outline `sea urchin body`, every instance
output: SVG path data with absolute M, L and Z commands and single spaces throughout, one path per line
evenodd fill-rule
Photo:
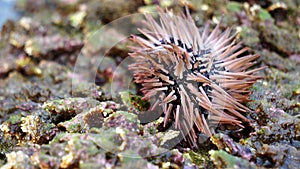
M 242 55 L 249 49 L 241 47 L 241 43 L 236 44 L 234 41 L 235 35 L 231 35 L 231 29 L 229 28 L 223 32 L 220 31 L 219 24 L 210 32 L 208 23 L 202 32 L 199 31 L 187 9 L 187 15 L 176 16 L 171 12 L 164 13 L 160 11 L 159 15 L 160 21 L 156 22 L 151 15 L 146 14 L 145 24 L 148 28 L 139 30 L 147 39 L 136 36 L 130 38 L 140 46 L 132 48 L 133 52 L 129 55 L 135 59 L 135 63 L 128 66 L 133 72 L 135 82 L 144 86 L 141 90 L 144 95 L 144 99 L 158 98 L 153 106 L 161 105 L 164 113 L 164 127 L 170 119 L 175 121 L 175 127 L 187 134 L 187 139 L 192 146 L 196 144 L 197 132 L 201 132 L 211 137 L 214 132 L 212 125 L 217 124 L 227 124 L 238 125 L 242 127 L 241 123 L 249 121 L 241 113 L 250 110 L 241 103 L 247 102 L 250 94 L 249 88 L 254 84 L 259 77 L 253 74 L 261 68 L 251 70 L 247 70 L 259 56 L 257 55 Z

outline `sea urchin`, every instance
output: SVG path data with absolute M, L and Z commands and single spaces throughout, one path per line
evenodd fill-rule
M 137 43 L 139 47 L 130 47 L 134 51 L 128 55 L 134 58 L 135 63 L 129 65 L 129 69 L 133 71 L 135 82 L 143 86 L 141 91 L 144 95 L 143 99 L 157 98 L 153 107 L 160 104 L 164 113 L 164 127 L 171 120 L 175 121 L 175 127 L 187 135 L 187 140 L 191 146 L 196 146 L 197 133 L 201 132 L 209 136 L 215 132 L 211 126 L 218 124 L 229 124 L 242 126 L 241 122 L 249 122 L 241 113 L 250 110 L 242 104 L 248 101 L 250 93 L 249 89 L 260 77 L 253 74 L 262 68 L 247 70 L 250 67 L 255 64 L 254 60 L 258 59 L 259 55 L 242 55 L 249 49 L 246 47 L 242 48 L 240 43 L 236 44 L 234 40 L 236 34 L 231 35 L 231 28 L 227 28 L 224 32 L 220 32 L 219 23 L 209 34 L 209 24 L 207 24 L 201 34 L 187 9 L 185 15 L 176 16 L 170 11 L 164 12 L 160 10 L 159 16 L 160 21 L 156 22 L 150 14 L 146 14 L 144 23 L 148 28 L 139 30 L 147 39 L 132 35 L 131 40 Z

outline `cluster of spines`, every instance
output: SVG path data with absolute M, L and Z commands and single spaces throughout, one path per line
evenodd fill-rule
M 248 120 L 240 113 L 250 110 L 241 103 L 247 102 L 250 94 L 249 88 L 260 78 L 253 74 L 262 68 L 250 70 L 246 70 L 256 63 L 254 62 L 259 56 L 250 54 L 246 56 L 242 56 L 249 48 L 241 48 L 241 43 L 235 44 L 234 39 L 235 35 L 230 35 L 232 29 L 228 28 L 221 34 L 219 24 L 209 34 L 209 24 L 206 25 L 201 35 L 188 10 L 186 15 L 176 16 L 170 11 L 159 13 L 160 22 L 156 22 L 151 15 L 145 14 L 146 19 L 144 23 L 148 29 L 138 29 L 147 39 L 132 35 L 131 40 L 137 43 L 140 47 L 131 47 L 133 52 L 129 55 L 135 59 L 135 63 L 128 66 L 133 71 L 135 82 L 144 86 L 141 90 L 144 94 L 144 99 L 157 98 L 152 109 L 158 105 L 162 107 L 164 114 L 164 125 L 165 127 L 169 119 L 175 120 L 175 127 L 181 130 L 184 135 L 187 134 L 189 143 L 193 146 L 195 146 L 197 135 L 195 129 L 209 136 L 215 131 L 210 127 L 216 124 L 229 124 L 242 126 L 242 121 L 247 122 Z

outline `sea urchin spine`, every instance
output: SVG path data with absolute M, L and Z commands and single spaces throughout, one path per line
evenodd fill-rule
M 160 21 L 156 22 L 152 16 L 148 14 L 145 15 L 146 19 L 144 22 L 147 28 L 139 30 L 147 39 L 132 35 L 131 40 L 137 43 L 140 47 L 130 47 L 133 51 L 129 55 L 135 59 L 135 63 L 129 65 L 129 69 L 133 71 L 135 82 L 144 86 L 141 90 L 144 95 L 144 99 L 158 98 L 153 106 L 160 105 L 164 113 L 164 127 L 170 119 L 175 121 L 175 127 L 187 134 L 187 140 L 191 146 L 196 146 L 197 132 L 201 132 L 211 136 L 215 131 L 210 127 L 215 124 L 227 124 L 238 125 L 244 127 L 240 123 L 249 121 L 240 113 L 250 110 L 241 103 L 247 102 L 250 94 L 249 88 L 260 78 L 253 74 L 262 68 L 247 70 L 250 67 L 255 64 L 254 60 L 258 59 L 259 55 L 242 55 L 249 49 L 241 47 L 241 43 L 236 44 L 234 41 L 235 35 L 231 35 L 231 29 L 229 28 L 222 33 L 219 28 L 219 23 L 209 34 L 209 24 L 206 24 L 204 31 L 200 33 L 188 10 L 186 15 L 176 16 L 170 11 L 166 13 L 160 11 L 159 15 Z

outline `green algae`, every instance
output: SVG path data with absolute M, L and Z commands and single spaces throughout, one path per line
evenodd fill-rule
M 268 11 L 264 9 L 260 9 L 258 13 L 258 16 L 260 20 L 265 21 L 269 19 L 272 19 L 272 17 Z
M 133 94 L 130 92 L 123 91 L 125 92 L 120 92 L 120 95 L 122 100 L 124 104 L 134 108 L 138 111 L 141 112 L 141 111 L 145 111 L 150 107 L 150 103 L 146 100 L 142 100 L 142 97 L 138 95 Z
M 227 9 L 234 12 L 240 12 L 242 9 L 242 4 L 241 4 L 237 2 L 229 2 L 226 6 Z
M 15 124 L 22 122 L 21 121 L 22 116 L 19 114 L 18 115 L 14 115 L 10 116 L 8 120 L 10 123 L 14 125 Z
M 208 151 L 203 151 L 200 150 L 196 151 L 190 151 L 184 155 L 188 156 L 184 158 L 189 159 L 190 159 L 191 163 L 195 164 L 201 168 L 205 168 L 206 167 L 208 168 L 213 167 L 212 163 L 210 161 L 209 155 Z

